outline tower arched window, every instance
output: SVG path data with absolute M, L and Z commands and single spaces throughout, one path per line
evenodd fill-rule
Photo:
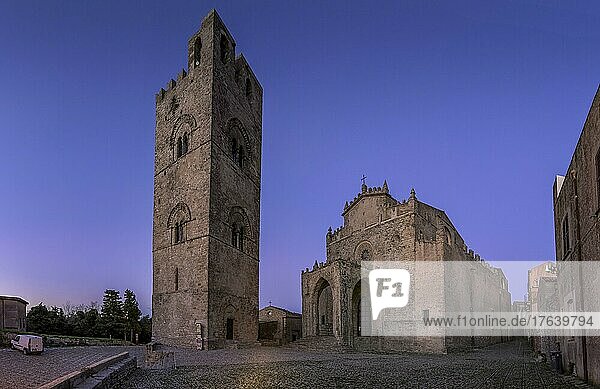
M 176 158 L 180 158 L 183 154 L 183 142 L 181 137 L 179 137 L 177 138 L 176 151 Z
M 189 149 L 189 136 L 186 132 L 182 136 L 177 137 L 176 152 L 176 159 L 177 159 L 181 157 L 188 153 Z
M 249 220 L 243 208 L 236 206 L 231 209 L 229 216 L 229 225 L 231 229 L 231 245 L 235 248 L 244 252 L 247 241 L 247 239 L 250 235 L 249 226 Z
M 173 162 L 185 155 L 190 151 L 192 145 L 194 129 L 196 128 L 196 123 L 194 117 L 189 114 L 182 114 L 176 121 L 172 131 L 170 141 L 169 143 L 172 154 Z
M 196 67 L 200 65 L 201 57 L 201 50 L 202 46 L 201 39 L 198 37 L 194 42 L 194 67 Z
M 222 62 L 222 63 L 226 64 L 229 60 L 229 53 L 230 49 L 228 40 L 227 39 L 224 35 L 221 36 L 220 45 L 220 58 Z
M 563 259 L 571 249 L 570 239 L 569 222 L 568 214 L 566 214 L 562 222 L 562 237 Z
M 179 273 L 178 268 L 175 268 L 175 278 L 174 287 L 175 291 L 178 291 L 179 289 Z
M 241 251 L 243 251 L 244 247 L 244 226 L 241 224 L 236 222 L 232 226 L 232 237 L 231 242 L 232 246 Z
M 233 137 L 231 141 L 231 155 L 234 162 L 241 168 L 243 168 L 245 155 L 243 146 L 241 142 L 238 142 L 237 138 Z
M 180 243 L 184 241 L 184 224 L 181 220 L 181 222 L 177 222 L 175 225 L 174 236 L 174 243 Z
M 252 153 L 249 144 L 249 138 L 241 122 L 238 119 L 234 118 L 229 121 L 227 127 L 227 131 L 229 143 L 228 147 L 230 151 L 229 156 L 232 158 L 233 162 L 241 168 L 245 168 L 247 163 L 252 161 Z
M 171 234 L 171 240 L 172 244 L 176 244 L 184 242 L 186 239 L 186 228 L 187 222 L 191 221 L 191 215 L 189 209 L 185 203 L 178 203 L 172 211 L 169 217 L 167 225 L 170 230 Z
M 187 133 L 185 133 L 182 138 L 182 155 L 184 155 L 188 153 L 189 147 L 189 138 Z
M 237 158 L 236 162 L 239 167 L 242 168 L 244 167 L 244 150 L 241 146 L 238 151 Z
M 238 159 L 239 146 L 236 138 L 234 136 L 231 141 L 231 149 L 232 157 L 234 161 Z

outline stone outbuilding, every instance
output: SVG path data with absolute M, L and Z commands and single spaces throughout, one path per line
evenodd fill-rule
M 259 340 L 262 344 L 269 345 L 283 345 L 297 340 L 302 337 L 302 315 L 276 306 L 270 305 L 259 310 Z
M 29 303 L 20 297 L 8 296 L 0 296 L 0 330 L 21 332 L 26 331 L 26 307 Z

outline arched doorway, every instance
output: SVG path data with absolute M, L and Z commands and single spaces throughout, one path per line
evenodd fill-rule
M 238 334 L 236 315 L 236 311 L 234 305 L 228 305 L 224 311 L 224 326 L 223 331 L 225 340 L 229 341 L 233 340 L 237 338 Z
M 370 317 L 371 311 L 369 295 L 368 293 L 364 296 L 367 298 L 363 301 L 361 293 L 363 286 L 368 292 L 368 281 L 364 280 L 359 280 L 355 285 L 352 292 L 351 307 L 351 322 L 352 330 L 351 332 L 354 337 L 364 336 L 368 336 L 370 329 Z M 362 320 L 362 314 L 367 315 L 366 320 Z M 364 285 L 360 285 L 363 283 L 364 281 Z
M 333 335 L 333 298 L 332 289 L 329 283 L 326 280 L 322 279 L 318 282 L 317 291 L 316 309 L 317 314 L 316 333 L 317 335 L 324 336 Z
M 355 286 L 352 293 L 352 321 L 351 319 L 352 327 L 352 332 L 353 336 L 361 336 L 361 283 L 362 282 L 358 281 Z

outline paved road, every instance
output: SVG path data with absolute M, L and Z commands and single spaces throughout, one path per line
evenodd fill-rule
M 0 349 L 0 389 L 36 388 L 61 376 L 80 369 L 93 363 L 128 350 L 132 356 L 138 356 L 138 361 L 143 361 L 143 347 L 129 347 L 107 346 L 95 347 L 48 348 L 41 355 L 25 355 L 19 351 L 7 349 Z
M 466 353 L 443 355 L 381 355 L 357 353 L 346 354 L 302 351 L 278 348 L 263 348 L 248 350 L 222 350 L 206 352 L 180 351 L 176 353 L 176 362 L 180 367 L 170 371 L 155 371 L 139 369 L 130 376 L 122 388 L 174 388 L 369 388 L 373 387 L 392 388 L 564 388 L 586 387 L 573 379 L 556 374 L 546 365 L 533 360 L 531 352 L 525 343 L 513 342 Z

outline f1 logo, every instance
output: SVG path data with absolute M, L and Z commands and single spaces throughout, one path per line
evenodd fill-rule
M 374 269 L 369 272 L 369 281 L 371 302 L 372 314 L 372 319 L 376 321 L 382 309 L 396 307 L 400 308 L 408 305 L 410 284 L 410 273 L 404 269 Z

